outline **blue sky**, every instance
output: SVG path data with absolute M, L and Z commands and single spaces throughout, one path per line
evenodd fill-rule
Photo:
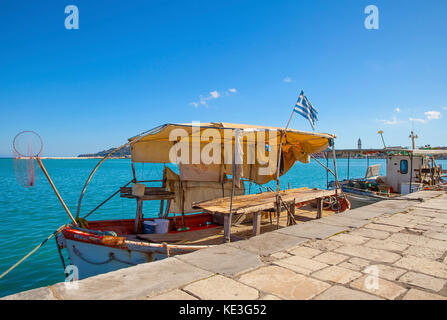
M 124 143 L 128 137 L 163 123 L 199 121 L 217 121 L 284 126 L 302 88 L 319 113 L 316 131 L 335 133 L 338 137 L 335 145 L 340 148 L 355 147 L 358 137 L 362 138 L 364 147 L 381 147 L 381 141 L 376 131 L 382 129 L 388 145 L 410 145 L 408 135 L 413 126 L 419 137 L 417 144 L 447 145 L 445 129 L 447 114 L 447 42 L 446 1 L 353 0 L 341 1 L 318 0 L 298 1 L 123 1 L 10 1 L 0 0 L 0 156 L 10 156 L 13 136 L 21 130 L 35 130 L 42 136 L 45 146 L 43 156 L 69 156 L 101 150 Z M 64 7 L 71 3 L 79 8 L 79 30 L 66 30 Z M 371 3 L 379 8 L 379 30 L 366 30 L 364 8 Z M 306 119 L 295 116 L 291 124 L 296 129 L 311 130 Z

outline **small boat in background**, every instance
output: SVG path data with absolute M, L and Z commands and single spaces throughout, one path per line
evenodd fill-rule
M 348 178 L 339 182 L 342 189 L 347 195 L 352 204 L 353 208 L 384 200 L 394 199 L 400 196 L 422 190 L 447 190 L 446 181 L 443 179 L 447 171 L 443 169 L 441 165 L 437 165 L 436 158 L 447 155 L 447 150 L 408 149 L 400 148 L 385 148 L 381 149 L 344 149 L 337 150 L 337 157 L 348 158 Z M 386 160 L 386 176 L 379 175 L 381 164 L 367 166 L 364 178 L 349 178 L 349 159 L 367 156 L 368 157 L 372 155 Z M 330 182 L 329 186 L 334 187 L 336 182 Z

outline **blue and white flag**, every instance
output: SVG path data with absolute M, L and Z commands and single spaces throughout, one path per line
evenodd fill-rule
M 308 119 L 311 125 L 313 130 L 315 129 L 315 121 L 318 121 L 317 115 L 318 111 L 314 108 L 305 95 L 303 91 L 301 91 L 300 95 L 296 104 L 294 108 L 294 111 L 302 116 L 307 119 Z

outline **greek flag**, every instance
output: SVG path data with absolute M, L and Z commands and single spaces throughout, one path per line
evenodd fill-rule
M 314 108 L 305 95 L 303 91 L 301 91 L 300 95 L 296 104 L 294 108 L 294 111 L 302 116 L 307 119 L 308 119 L 311 125 L 313 130 L 315 129 L 315 121 L 318 121 L 317 115 L 318 111 Z

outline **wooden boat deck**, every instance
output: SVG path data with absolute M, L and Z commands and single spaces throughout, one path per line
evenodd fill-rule
M 242 214 L 255 213 L 264 210 L 271 210 L 276 208 L 276 192 L 263 192 L 265 193 L 236 196 L 233 199 L 232 210 L 233 214 Z M 301 203 L 324 198 L 335 194 L 335 190 L 326 190 L 301 188 L 299 189 L 291 189 L 280 191 L 280 195 L 283 203 L 289 205 L 292 203 Z M 193 202 L 193 207 L 212 214 L 218 213 L 228 215 L 230 206 L 230 197 L 225 197 L 212 200 L 194 203 Z
M 288 213 L 295 215 L 295 204 L 302 204 L 316 200 L 317 204 L 316 218 L 321 218 L 322 214 L 322 205 L 323 199 L 336 194 L 336 190 L 326 190 L 303 188 L 298 189 L 292 189 L 284 190 L 279 192 L 280 200 L 278 205 L 277 200 L 277 192 L 266 192 L 258 194 L 243 195 L 233 197 L 232 210 L 232 215 L 242 215 L 253 214 L 252 236 L 261 234 L 261 213 L 264 211 L 276 211 L 277 206 L 289 208 Z M 220 214 L 224 216 L 224 238 L 229 241 L 231 232 L 228 221 L 230 214 L 229 210 L 231 200 L 230 196 L 207 201 L 193 203 L 193 208 L 201 209 L 205 212 L 211 214 Z
M 213 245 L 222 244 L 224 233 L 224 226 L 219 226 L 206 229 L 203 229 L 195 231 L 179 232 L 164 234 L 147 234 L 129 235 L 127 236 L 129 240 L 141 240 L 153 243 L 160 243 L 165 242 L 169 244 Z M 253 236 L 252 229 L 252 221 L 249 219 L 238 225 L 232 225 L 231 230 L 231 237 L 232 241 L 248 239 Z M 303 223 L 315 219 L 316 215 L 316 208 L 314 208 L 310 205 L 307 205 L 299 209 L 296 209 L 294 217 L 297 223 Z M 261 216 L 260 233 L 264 233 L 276 230 L 277 229 L 276 218 L 272 212 L 272 223 L 270 223 L 270 219 L 269 212 L 263 212 Z M 284 212 L 280 217 L 279 228 L 283 228 L 287 226 L 287 216 Z M 323 210 L 322 212 L 322 216 L 327 216 L 335 214 L 335 212 Z

